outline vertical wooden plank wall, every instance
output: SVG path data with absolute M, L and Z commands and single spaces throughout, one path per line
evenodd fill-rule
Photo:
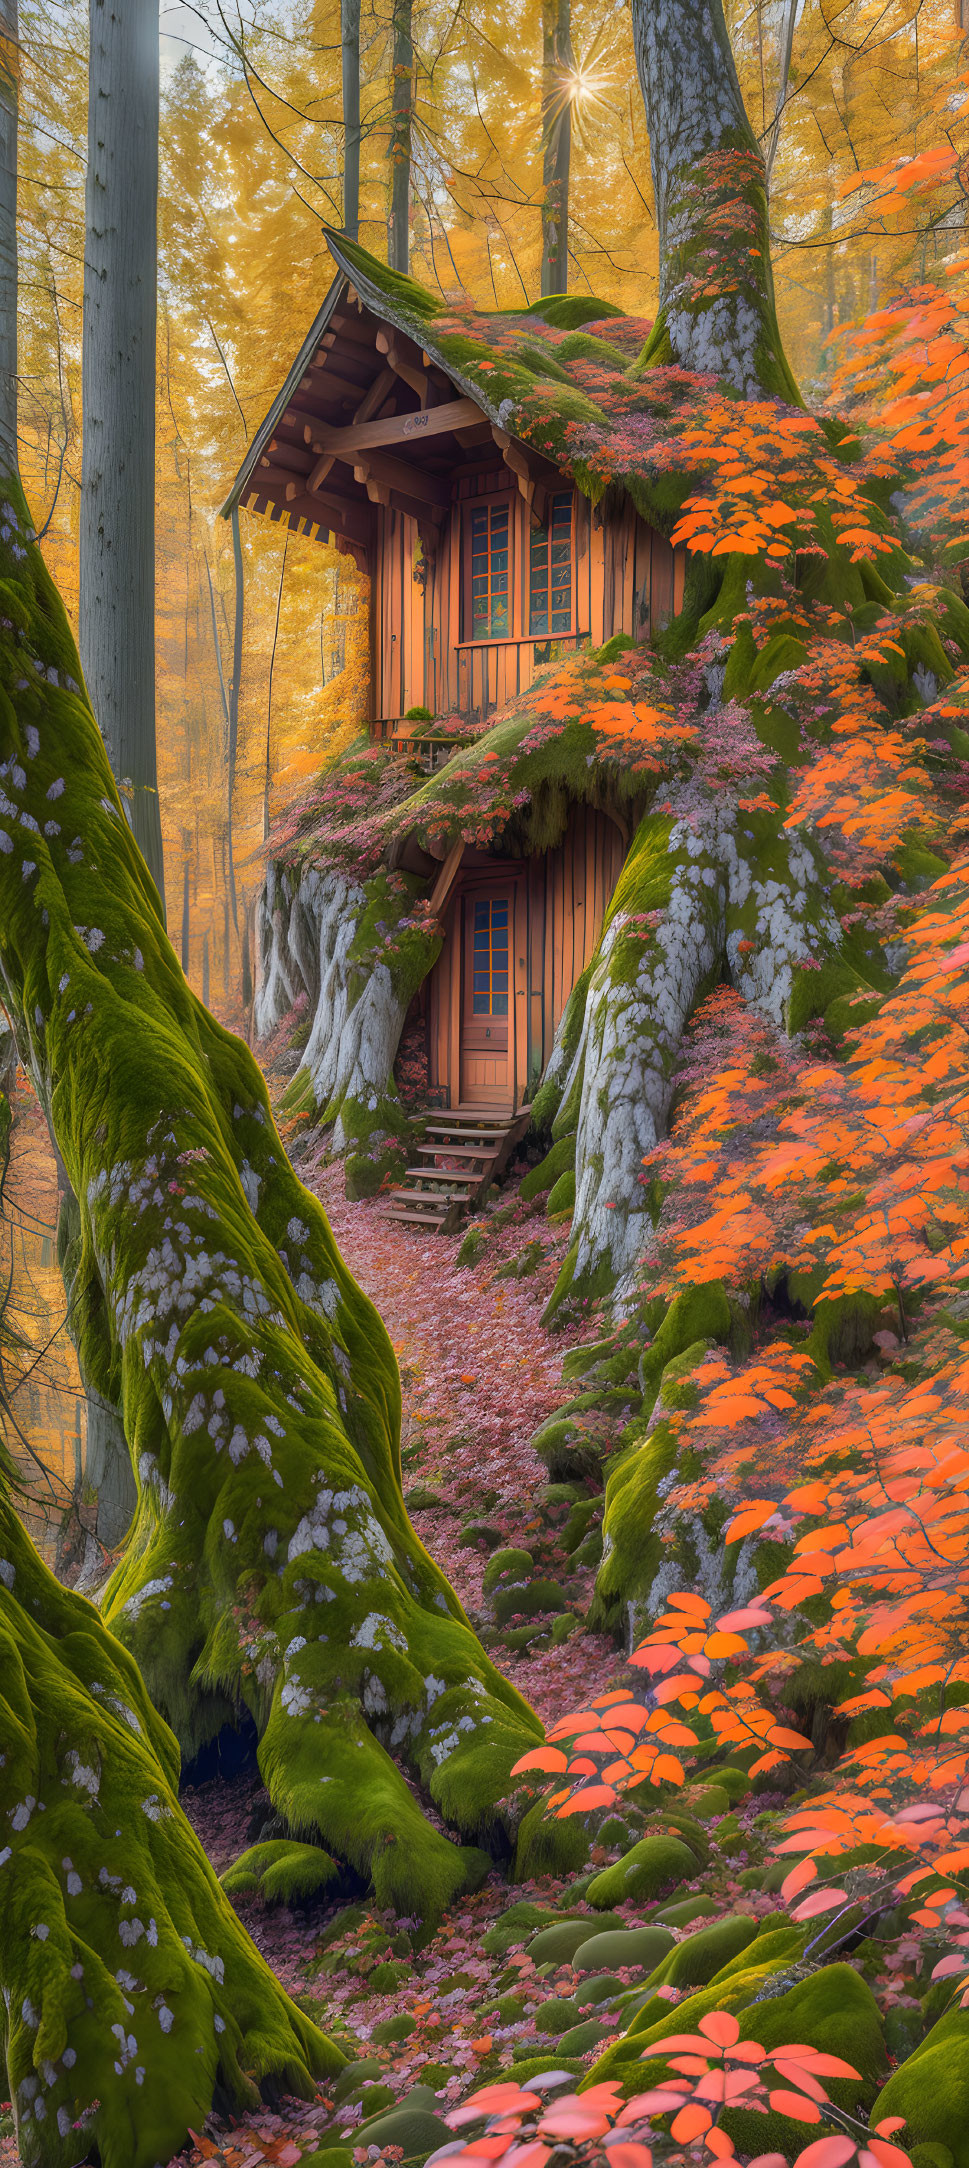
M 557 849 L 527 860 L 525 881 L 516 880 L 513 925 L 516 962 L 515 978 L 526 987 L 523 1000 L 515 1000 L 515 1017 L 508 1022 L 515 1049 L 517 1097 L 520 1101 L 529 1078 L 541 1073 L 550 1057 L 555 1034 L 577 977 L 591 960 L 625 855 L 625 845 L 615 824 L 595 808 L 575 807 L 565 838 Z M 444 944 L 428 986 L 428 1071 L 431 1090 L 444 1090 L 453 1105 L 459 1100 L 463 901 L 460 884 L 447 909 Z M 489 876 L 480 866 L 467 880 L 476 886 Z M 510 866 L 496 859 L 493 872 L 497 880 Z M 525 957 L 524 971 L 516 961 Z
M 378 507 L 371 602 L 374 716 L 399 717 L 414 705 L 426 705 L 435 716 L 450 713 L 488 714 L 528 688 L 535 673 L 535 644 L 524 638 L 462 648 L 461 597 L 462 529 L 472 499 L 499 493 L 509 498 L 512 590 L 518 605 L 517 623 L 527 622 L 529 514 L 506 468 L 460 478 L 453 510 L 442 530 L 435 557 L 426 561 L 423 592 L 417 577 L 419 534 L 416 520 L 386 507 Z M 686 557 L 646 525 L 628 502 L 609 515 L 579 496 L 575 498 L 575 622 L 577 634 L 595 647 L 622 631 L 643 641 L 682 605 Z

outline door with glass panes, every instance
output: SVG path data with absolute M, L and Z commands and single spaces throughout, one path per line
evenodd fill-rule
M 515 881 L 507 878 L 466 890 L 463 899 L 463 954 L 460 1065 L 460 1103 L 497 1109 L 513 1107 L 515 1097 L 514 1018 L 515 986 L 514 929 Z

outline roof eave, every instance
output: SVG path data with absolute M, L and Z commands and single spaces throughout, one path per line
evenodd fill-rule
M 488 421 L 514 435 L 508 421 L 487 397 L 477 381 L 465 375 L 450 357 L 446 357 L 435 345 L 432 328 L 422 323 L 417 329 L 413 319 L 379 288 L 373 285 L 361 268 L 344 254 L 341 246 L 342 236 L 324 228 L 324 236 L 334 260 L 365 306 L 376 316 L 418 343 L 449 379 L 477 404 Z
M 220 509 L 219 517 L 228 518 L 248 493 L 252 476 L 278 423 L 300 382 L 338 303 L 346 289 L 349 273 L 339 264 L 336 277 L 332 282 L 322 305 L 281 387 L 249 447 L 229 492 Z M 325 235 L 333 255 L 329 233 Z

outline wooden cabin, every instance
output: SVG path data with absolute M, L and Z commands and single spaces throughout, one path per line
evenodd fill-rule
M 329 539 L 370 575 L 371 738 L 422 746 L 419 728 L 403 720 L 414 706 L 477 723 L 525 689 L 538 669 L 584 642 L 598 647 L 620 631 L 642 641 L 681 606 L 685 562 L 618 491 L 618 508 L 594 507 L 548 458 L 504 429 L 481 386 L 446 362 L 418 321 L 342 255 L 338 236 L 329 239 L 338 274 L 241 468 L 223 512 L 240 507 Z M 545 1066 L 571 987 L 592 954 L 629 840 L 605 813 L 577 805 L 559 847 L 529 860 L 501 860 L 470 849 L 441 869 L 425 861 L 434 904 L 445 922 L 445 944 L 426 991 L 429 1090 L 441 1106 L 517 1109 Z M 431 738 L 424 747 L 426 767 L 443 757 Z

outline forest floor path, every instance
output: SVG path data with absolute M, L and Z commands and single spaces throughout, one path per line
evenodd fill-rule
M 542 1525 L 535 1504 L 548 1472 L 529 1442 L 535 1431 L 577 1388 L 561 1382 L 564 1353 L 588 1332 L 577 1328 L 549 1335 L 540 1320 L 567 1246 L 568 1222 L 548 1223 L 543 1208 L 521 1203 L 514 1188 L 506 1191 L 498 1221 L 487 1222 L 486 1245 L 472 1266 L 457 1265 L 464 1228 L 451 1236 L 408 1229 L 385 1216 L 381 1198 L 352 1202 L 345 1197 L 341 1165 L 326 1165 L 311 1146 L 298 1161 L 299 1176 L 324 1202 L 342 1256 L 384 1320 L 400 1366 L 403 1394 L 402 1449 L 405 1494 L 415 1529 L 449 1579 L 478 1631 L 487 1634 L 492 1619 L 481 1586 L 490 1546 L 459 1540 L 470 1522 L 481 1521 L 500 1533 L 502 1544 L 532 1548 Z M 494 1659 L 547 1723 L 581 1705 L 603 1686 L 616 1661 L 612 1641 L 579 1628 L 565 1641 L 533 1653 L 504 1646 L 493 1650 Z M 521 1278 L 506 1270 L 536 1247 L 542 1252 L 533 1270 Z M 587 1607 L 593 1576 L 587 1574 L 572 1599 L 580 1615 Z M 568 1565 L 564 1556 L 543 1550 L 543 1570 Z
M 576 1391 L 561 1379 L 563 1355 L 589 1328 L 548 1335 L 540 1320 L 568 1241 L 567 1222 L 549 1223 L 543 1205 L 522 1204 L 512 1181 L 485 1226 L 485 1243 L 471 1267 L 456 1264 L 462 1236 L 424 1235 L 385 1218 L 381 1199 L 347 1201 L 342 1166 L 328 1163 L 318 1139 L 286 1139 L 301 1179 L 321 1197 L 345 1261 L 385 1321 L 400 1365 L 403 1393 L 402 1452 L 405 1494 L 414 1526 L 447 1575 L 498 1665 L 549 1723 L 615 1683 L 623 1663 L 610 1638 L 588 1632 L 581 1620 L 591 1593 L 593 1569 L 567 1579 L 577 1624 L 560 1644 L 515 1648 L 495 1639 L 492 1607 L 481 1586 L 490 1543 L 467 1541 L 468 1522 L 482 1521 L 506 1543 L 530 1547 L 549 1531 L 536 1506 L 548 1472 L 528 1441 L 541 1422 Z M 356 2061 L 355 2079 L 334 2103 L 331 2087 L 314 2107 L 283 2103 L 278 2114 L 246 2119 L 232 2134 L 213 2126 L 211 2144 L 224 2168 L 252 2168 L 264 2160 L 288 2168 L 337 2120 L 352 2143 L 354 2129 L 382 2106 L 413 2100 L 440 2116 L 478 2082 L 509 2066 L 514 2045 L 555 2062 L 555 2041 L 542 2027 L 542 2005 L 576 1986 L 570 1966 L 538 1966 L 521 1951 L 528 1926 L 498 1943 L 493 1930 L 509 1907 L 523 1900 L 549 1908 L 567 1887 L 557 1879 L 513 1885 L 497 1869 L 477 1894 L 456 1904 L 423 1950 L 364 1902 L 293 1909 L 238 1905 L 246 1927 L 279 1977 Z M 218 1872 L 251 1840 L 268 1800 L 255 1778 L 231 1784 L 217 1780 L 185 1793 L 183 1802 Z M 588 2062 L 610 2029 L 610 2012 L 603 2006 L 587 2051 Z M 534 1269 L 520 1278 L 513 1270 L 527 1250 Z M 211 2154 L 199 2146 L 190 2156 L 193 2167 Z

